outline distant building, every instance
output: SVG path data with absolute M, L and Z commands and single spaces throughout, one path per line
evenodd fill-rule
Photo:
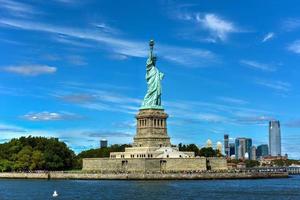
M 269 124 L 269 155 L 274 156 L 280 156 L 281 154 L 281 139 L 280 122 L 278 121 L 270 121 Z
M 278 160 L 286 160 L 289 158 L 286 156 L 265 156 L 267 157 L 263 157 L 260 161 L 260 164 L 263 165 L 268 166 L 272 166 L 272 162 Z
M 220 152 L 218 153 L 222 153 L 222 143 L 221 142 L 217 142 L 217 150 Z
M 252 139 L 250 138 L 236 138 L 235 143 L 235 153 L 236 159 L 249 159 L 247 158 L 251 157 L 251 153 Z
M 209 138 L 206 143 L 206 148 L 212 148 L 212 142 Z
M 250 159 L 253 160 L 257 160 L 256 153 L 257 150 L 255 146 L 252 146 L 251 149 L 251 154 L 249 155 L 251 155 Z
M 258 146 L 257 145 L 256 155 L 257 159 L 261 159 L 261 158 L 269 155 L 269 149 L 267 144 L 263 144 Z
M 100 142 L 100 148 L 106 148 L 108 145 L 108 141 L 105 139 L 101 139 Z
M 230 156 L 235 155 L 235 143 L 230 143 L 229 146 L 229 150 L 230 148 L 229 152 Z
M 227 158 L 230 157 L 230 153 L 229 140 L 229 136 L 230 135 L 226 134 L 224 136 L 224 151 Z

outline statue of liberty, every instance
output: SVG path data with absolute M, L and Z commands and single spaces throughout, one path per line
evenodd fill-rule
M 142 105 L 140 109 L 163 109 L 162 105 L 161 104 L 161 98 L 162 90 L 161 81 L 163 78 L 164 74 L 159 71 L 156 67 L 156 58 L 153 53 L 154 41 L 150 40 L 149 44 L 150 48 L 149 56 L 146 63 L 146 73 L 147 89 L 147 93 L 144 98 Z

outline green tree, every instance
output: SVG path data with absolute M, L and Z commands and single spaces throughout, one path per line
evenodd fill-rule
M 13 165 L 11 161 L 4 159 L 2 160 L 0 160 L 0 171 L 3 172 L 7 172 L 12 170 L 12 165 Z
M 31 169 L 29 170 L 40 170 L 44 169 L 45 163 L 45 161 L 43 153 L 39 150 L 35 150 L 32 154 L 32 160 L 31 164 L 29 168 Z
M 17 157 L 17 161 L 19 170 L 29 170 L 29 168 L 31 164 L 32 148 L 31 146 L 27 146 L 23 147 L 21 151 L 18 152 Z
M 18 171 L 22 171 L 43 169 L 52 170 L 61 170 L 72 169 L 74 165 L 75 161 L 75 155 L 73 151 L 69 149 L 65 143 L 60 141 L 56 138 L 34 137 L 28 136 L 30 137 L 21 137 L 18 139 L 12 139 L 11 141 L 1 144 L 0 145 L 0 170 L 3 170 L 7 171 L 11 170 Z M 9 165 L 9 167 L 6 166 Z
M 217 151 L 210 147 L 205 147 L 200 149 L 199 154 L 200 156 L 209 157 L 216 157 L 217 155 Z
M 245 160 L 246 168 L 250 168 L 257 167 L 260 165 L 259 161 L 253 160 Z

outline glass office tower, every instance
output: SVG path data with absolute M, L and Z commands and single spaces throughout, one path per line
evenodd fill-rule
M 280 156 L 281 154 L 281 139 L 280 122 L 278 121 L 270 121 L 269 124 L 269 155 L 274 156 Z

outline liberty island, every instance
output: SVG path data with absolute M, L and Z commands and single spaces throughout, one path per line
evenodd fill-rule
M 136 117 L 136 135 L 134 138 L 133 147 L 129 147 L 125 149 L 125 152 L 114 152 L 110 153 L 110 158 L 84 158 L 82 171 L 98 171 L 104 173 L 120 172 L 125 173 L 138 173 L 177 172 L 192 171 L 221 170 L 227 170 L 227 162 L 225 158 L 217 157 L 206 158 L 202 157 L 195 157 L 195 152 L 187 152 L 181 151 L 177 148 L 172 146 L 167 131 L 167 122 L 168 114 L 164 111 L 161 100 L 162 94 L 162 86 L 161 82 L 164 76 L 164 74 L 156 67 L 157 61 L 156 57 L 154 54 L 154 41 L 150 39 L 149 46 L 149 55 L 146 64 L 146 72 L 147 92 L 142 103 L 142 105 Z

